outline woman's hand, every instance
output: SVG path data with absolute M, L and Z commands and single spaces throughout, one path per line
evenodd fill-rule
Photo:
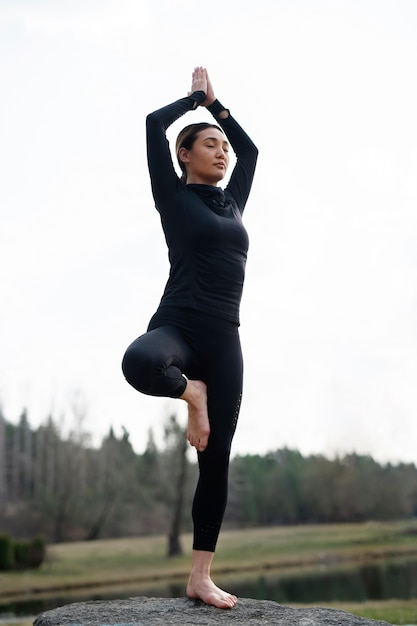
M 202 106 L 208 106 L 214 102 L 216 98 L 214 94 L 214 91 L 206 69 L 200 66 L 195 68 L 192 75 L 192 80 L 191 91 L 187 94 L 190 95 L 195 91 L 203 91 L 206 95 L 206 99 L 203 101 Z
M 216 99 L 216 97 L 214 93 L 213 87 L 209 78 L 207 70 L 205 70 L 207 83 L 206 100 L 201 104 L 204 106 L 208 106 L 212 104 Z

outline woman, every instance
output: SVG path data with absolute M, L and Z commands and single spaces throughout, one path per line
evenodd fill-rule
M 210 578 L 210 569 L 226 505 L 229 455 L 240 406 L 243 366 L 238 330 L 240 304 L 248 245 L 248 239 L 241 217 L 251 186 L 257 158 L 257 149 L 247 135 L 217 99 L 205 68 L 197 67 L 193 72 L 189 95 L 147 116 L 147 153 L 153 195 L 159 212 L 169 252 L 170 273 L 161 302 L 148 327 L 148 331 L 131 344 L 124 355 L 122 367 L 127 381 L 141 393 L 183 399 L 188 405 L 187 439 L 197 451 L 200 472 L 192 509 L 194 532 L 192 566 L 186 594 L 220 608 L 232 608 L 237 602 L 236 597 L 218 588 Z M 176 145 L 177 158 L 182 172 L 181 180 L 175 172 L 165 131 L 178 118 L 201 105 L 207 107 L 217 124 L 191 124 L 180 132 Z M 225 191 L 216 185 L 225 177 L 229 161 L 229 140 L 238 159 Z

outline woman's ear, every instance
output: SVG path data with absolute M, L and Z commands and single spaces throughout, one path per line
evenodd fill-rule
M 182 147 L 179 149 L 178 156 L 181 162 L 186 163 L 188 163 L 190 159 L 189 156 L 189 152 L 186 148 Z

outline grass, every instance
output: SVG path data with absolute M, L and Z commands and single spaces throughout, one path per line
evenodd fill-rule
M 403 556 L 417 555 L 417 522 L 400 522 L 396 523 L 369 523 L 265 528 L 222 532 L 213 571 L 221 576 L 236 572 L 277 568 L 285 570 L 310 566 L 350 563 Z M 28 572 L 16 572 L 0 573 L 0 604 L 26 597 L 29 595 L 43 597 L 61 592 L 68 593 L 102 588 L 117 585 L 130 586 L 137 591 L 141 584 L 170 580 L 186 581 L 191 553 L 191 535 L 183 535 L 184 556 L 171 559 L 166 558 L 166 537 L 144 537 L 51 545 L 48 549 L 48 559 L 41 569 Z M 351 612 L 396 624 L 417 624 L 417 602 L 393 602 L 387 602 L 337 606 Z
M 0 622 L 1 626 L 32 626 L 34 620 L 30 619 L 28 620 L 22 620 L 24 621 L 18 620 L 9 620 L 11 621 L 4 620 L 6 621 L 1 620 Z
M 394 625 L 399 626 L 417 624 L 417 600 L 388 600 L 384 601 L 370 601 L 362 603 L 325 603 L 320 605 L 347 611 L 350 613 L 370 619 L 378 620 L 382 620 Z M 297 608 L 305 607 L 307 605 L 291 605 Z

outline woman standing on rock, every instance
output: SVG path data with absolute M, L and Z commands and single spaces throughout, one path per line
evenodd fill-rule
M 205 68 L 197 67 L 193 72 L 189 95 L 147 116 L 147 153 L 153 195 L 161 220 L 169 251 L 170 273 L 159 307 L 149 323 L 147 332 L 132 343 L 124 355 L 122 367 L 127 381 L 136 389 L 145 394 L 183 399 L 188 405 L 187 439 L 198 451 L 199 477 L 192 508 L 194 531 L 192 566 L 186 594 L 220 608 L 232 608 L 238 599 L 216 586 L 210 578 L 210 569 L 226 505 L 230 450 L 240 408 L 243 368 L 239 331 L 239 312 L 248 246 L 248 237 L 241 218 L 251 188 L 257 157 L 257 148 L 239 125 L 217 99 Z M 199 106 L 206 107 L 216 122 L 191 124 L 180 131 L 176 144 L 176 155 L 183 174 L 180 179 L 175 172 L 165 130 L 181 116 Z M 223 190 L 217 185 L 225 176 L 229 163 L 229 142 L 238 158 L 227 187 Z

